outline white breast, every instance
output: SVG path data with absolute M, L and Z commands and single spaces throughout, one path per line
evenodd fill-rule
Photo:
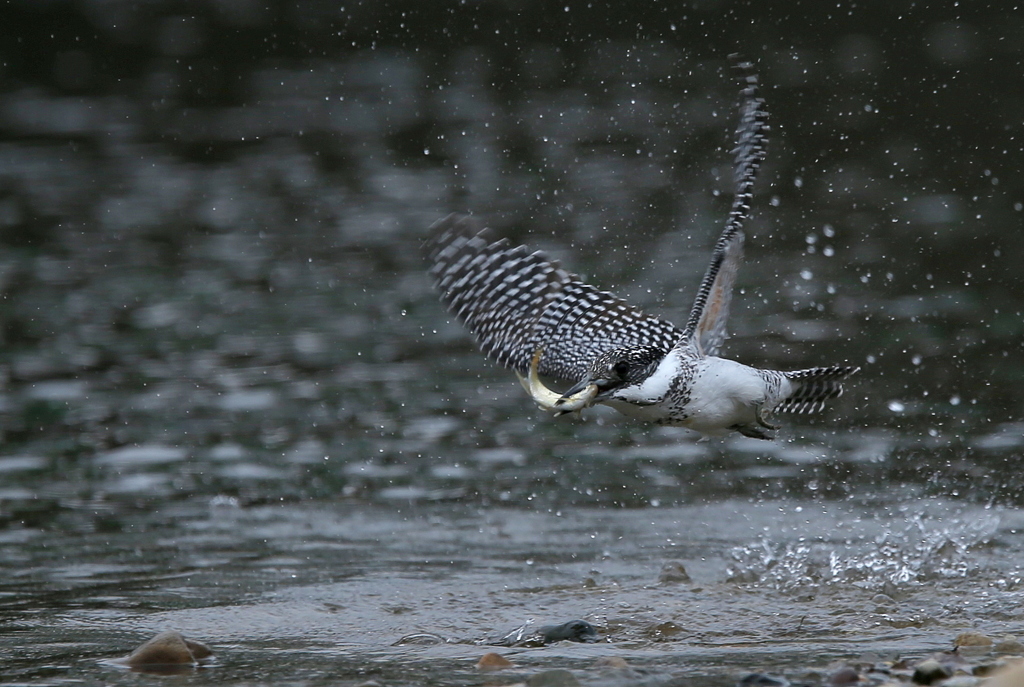
M 718 434 L 736 425 L 744 425 L 756 423 L 756 406 L 765 402 L 767 391 L 765 381 L 756 369 L 730 360 L 709 356 L 700 362 L 691 388 L 690 401 L 686 407 L 689 418 L 683 423 L 687 426 L 707 434 Z

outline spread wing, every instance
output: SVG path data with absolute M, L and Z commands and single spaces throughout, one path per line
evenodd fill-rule
M 504 240 L 493 241 L 471 217 L 452 214 L 433 225 L 425 249 L 431 265 L 430 272 L 447 308 L 468 328 L 486 355 L 504 366 L 526 374 L 535 351 L 543 349 L 539 373 L 569 381 L 579 381 L 587 371 L 590 363 L 601 354 L 621 346 L 650 345 L 668 350 L 682 337 L 682 331 L 670 323 L 647 315 L 612 294 L 586 284 L 540 252 L 533 252 Z
M 726 326 L 735 278 L 741 260 L 744 236 L 742 225 L 749 213 L 753 186 L 765 149 L 768 117 L 763 99 L 757 96 L 757 76 L 747 75 L 747 84 L 742 93 L 744 99 L 740 121 L 736 131 L 737 143 L 735 150 L 734 177 L 735 190 L 732 207 L 724 229 L 715 246 L 711 260 L 701 284 L 679 345 L 686 346 L 695 344 L 698 351 L 704 355 L 716 355 L 726 337 Z

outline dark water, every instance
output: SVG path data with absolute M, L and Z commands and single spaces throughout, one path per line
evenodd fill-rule
M 883 9 L 809 7 L 792 15 L 721 2 L 644 14 L 508 3 L 286 7 L 227 0 L 207 4 L 25 3 L 4 8 L 0 160 L 0 430 L 0 658 L 3 683 L 136 683 L 138 677 L 104 663 L 169 627 L 211 644 L 219 659 L 194 679 L 225 684 L 480 684 L 477 641 L 521 626 L 585 618 L 600 630 L 600 644 L 498 649 L 521 668 L 497 682 L 514 682 L 547 668 L 570 668 L 583 684 L 730 684 L 746 671 L 767 670 L 816 684 L 832 660 L 927 654 L 965 630 L 1022 634 L 1024 375 L 1022 104 L 1019 81 L 1023 24 L 994 5 L 949 17 L 894 3 Z M 542 416 L 508 373 L 485 361 L 431 293 L 418 247 L 428 225 L 451 210 L 476 212 L 501 234 L 546 250 L 592 281 L 676 322 L 683 319 L 729 205 L 729 145 L 738 87 L 725 56 L 739 47 L 759 64 L 774 127 L 735 298 L 728 355 L 749 364 L 786 369 L 839 362 L 863 366 L 846 395 L 820 418 L 789 417 L 776 443 L 737 438 L 700 443 L 684 430 L 644 426 L 596 409 L 580 420 Z M 659 582 L 665 562 L 682 561 L 693 581 Z M 395 644 L 416 631 L 453 640 L 435 645 Z M 608 655 L 628 659 L 630 675 L 594 667 Z

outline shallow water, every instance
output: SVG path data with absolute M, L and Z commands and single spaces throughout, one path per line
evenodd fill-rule
M 682 321 L 728 207 L 729 147 L 737 91 L 722 46 L 681 23 L 676 38 L 589 28 L 577 43 L 543 36 L 505 49 L 487 36 L 423 50 L 434 15 L 403 40 L 391 16 L 360 8 L 350 27 L 355 45 L 337 45 L 329 15 L 266 17 L 244 2 L 188 18 L 163 7 L 120 34 L 114 5 L 70 15 L 87 44 L 79 49 L 39 47 L 35 59 L 16 51 L 4 78 L 0 154 L 0 356 L 3 447 L 0 456 L 0 683 L 135 683 L 138 677 L 106 663 L 169 627 L 212 645 L 218 659 L 193 679 L 224 684 L 482 684 L 474 664 L 485 651 L 500 651 L 519 667 L 495 679 L 508 684 L 547 669 L 569 668 L 583 684 L 731 684 L 745 672 L 766 670 L 817 685 L 833 660 L 920 655 L 948 646 L 960 630 L 1024 634 L 1018 599 L 1024 565 L 1021 384 L 1024 304 L 1017 267 L 1023 257 L 1020 99 L 1004 87 L 1012 29 L 998 13 L 958 19 L 933 15 L 882 39 L 851 23 L 819 36 L 814 19 L 784 25 L 801 51 L 779 41 L 758 55 L 774 129 L 751 223 L 726 353 L 746 363 L 784 369 L 833 363 L 863 366 L 846 393 L 822 417 L 787 417 L 775 443 L 736 437 L 699 443 L 686 430 L 638 425 L 599 408 L 576 420 L 536 412 L 511 374 L 485 361 L 431 293 L 418 247 L 428 225 L 451 210 L 474 211 L 502 234 L 548 251 L 588 279 L 674 321 Z M 533 627 L 578 618 L 596 625 L 600 643 L 496 648 L 475 643 L 529 623 Z M 24 4 L 7 25 L 38 39 L 58 17 Z M 681 561 L 692 581 L 661 582 L 661 569 Z M 623 656 L 633 673 L 595 667 L 607 656 Z M 512 10 L 494 5 L 494 26 L 517 26 Z M 450 641 L 423 645 L 398 641 L 425 632 Z M 223 29 L 239 53 L 224 54 L 212 38 Z M 250 47 L 272 33 L 284 42 L 264 53 Z M 907 44 L 917 61 L 900 60 L 890 47 Z

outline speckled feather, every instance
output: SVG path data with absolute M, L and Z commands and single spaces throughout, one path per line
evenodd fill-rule
M 711 260 L 699 288 L 680 342 L 686 344 L 693 341 L 703 355 L 716 355 L 726 339 L 726 328 L 734 283 L 741 259 L 744 236 L 742 225 L 749 213 L 754 183 L 761 163 L 765 155 L 768 127 L 764 100 L 757 96 L 757 79 L 748 74 L 742 95 L 743 99 L 742 112 L 736 134 L 737 144 L 734 150 L 734 200 L 724 229 L 716 243 Z
M 586 284 L 540 252 L 530 252 L 503 239 L 495 240 L 471 217 L 453 214 L 437 222 L 431 229 L 425 252 L 432 265 L 430 272 L 447 308 L 469 329 L 485 354 L 504 366 L 525 374 L 536 349 L 544 348 L 539 373 L 573 382 L 584 376 L 593 360 L 608 350 L 645 344 L 668 350 L 682 337 L 682 331 L 667 321 L 646 314 L 612 294 Z
M 820 412 L 824 407 L 825 401 L 841 396 L 843 392 L 841 381 L 857 371 L 856 367 L 830 366 L 781 373 L 796 386 L 796 390 L 774 408 L 774 412 L 803 413 L 811 413 Z

